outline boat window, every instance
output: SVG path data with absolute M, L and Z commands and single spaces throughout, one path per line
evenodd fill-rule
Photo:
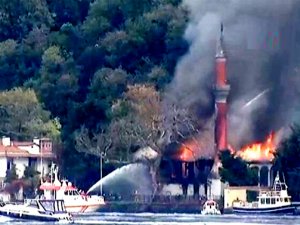
M 59 212 L 64 212 L 65 211 L 64 206 L 64 202 L 62 201 L 57 201 L 57 209 L 55 209 Z
M 41 201 L 41 205 L 46 209 L 44 210 L 51 211 L 53 212 L 54 210 L 54 202 L 52 201 Z
M 56 201 L 54 204 L 54 210 L 55 212 L 59 212 L 60 211 L 59 202 L 60 201 Z
M 281 190 L 286 190 L 286 185 L 284 184 L 282 184 L 281 188 L 283 189 Z
M 37 202 L 35 201 L 30 201 L 29 205 L 32 207 L 37 208 L 38 208 Z
M 61 203 L 62 211 L 65 212 L 66 211 L 64 201 L 61 201 Z
M 280 184 L 276 184 L 275 186 L 275 190 L 278 191 L 282 190 L 281 189 L 281 185 Z
M 271 198 L 271 204 L 275 204 L 275 198 Z
M 261 204 L 265 204 L 265 199 L 263 198 L 261 198 Z
M 266 204 L 270 204 L 270 198 L 266 198 Z
M 279 198 L 276 198 L 277 202 L 279 202 Z
M 288 198 L 284 198 L 284 202 L 289 202 Z

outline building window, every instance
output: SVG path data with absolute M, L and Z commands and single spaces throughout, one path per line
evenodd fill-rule
M 30 167 L 36 168 L 37 162 L 37 158 L 29 158 L 28 165 Z
M 13 163 L 13 159 L 12 158 L 8 158 L 7 161 L 7 170 L 11 170 L 12 168 Z

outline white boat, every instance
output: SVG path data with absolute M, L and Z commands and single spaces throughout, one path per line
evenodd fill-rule
M 57 170 L 54 170 L 54 182 L 45 182 L 41 184 L 40 188 L 43 192 L 43 196 L 41 196 L 45 199 L 60 199 L 64 200 L 66 211 L 72 213 L 76 213 L 95 212 L 105 205 L 105 202 L 103 196 L 92 195 L 88 195 L 80 192 L 76 187 L 72 186 L 72 183 L 65 180 L 59 181 L 58 179 Z
M 67 223 L 74 223 L 72 215 L 66 211 L 65 206 L 63 200 L 52 200 L 30 199 L 26 199 L 23 204 L 3 203 L 0 207 L 0 215 L 11 218 L 14 218 L 28 220 L 49 221 Z
M 217 202 L 216 202 L 213 200 L 207 200 L 204 204 L 202 208 L 201 213 L 203 215 L 220 215 L 221 213 L 218 206 Z
M 271 190 L 264 191 L 260 189 L 257 199 L 257 201 L 251 202 L 237 201 L 233 202 L 233 212 L 236 213 L 259 214 L 268 214 L 272 213 L 273 214 L 289 214 L 295 212 L 295 206 L 292 204 L 290 195 L 288 195 L 287 186 L 285 183 L 280 181 L 279 175 L 278 173 L 274 181 L 274 184 Z

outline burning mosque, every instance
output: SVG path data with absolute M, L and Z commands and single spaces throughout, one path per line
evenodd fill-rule
M 197 106 L 199 119 L 208 125 L 196 135 L 186 140 L 178 148 L 178 154 L 170 160 L 165 160 L 162 164 L 163 170 L 169 171 L 168 176 L 170 185 L 166 185 L 166 192 L 170 193 L 175 189 L 176 183 L 181 185 L 180 189 L 177 184 L 178 193 L 198 195 L 200 193 L 215 195 L 221 195 L 221 183 L 217 173 L 218 163 L 216 159 L 218 152 L 229 149 L 242 158 L 252 166 L 258 167 L 260 171 L 263 167 L 267 168 L 268 180 L 265 185 L 269 185 L 272 179 L 271 169 L 275 151 L 278 145 L 285 134 L 285 127 L 299 119 L 299 105 L 297 101 L 297 88 L 300 84 L 299 73 L 297 69 L 299 44 L 296 38 L 298 30 L 296 24 L 300 21 L 297 12 L 300 3 L 290 0 L 283 2 L 279 0 L 272 1 L 268 0 L 263 1 L 253 0 L 238 1 L 232 0 L 219 1 L 215 0 L 203 0 L 201 1 L 184 1 L 184 5 L 190 10 L 191 16 L 185 35 L 190 44 L 189 52 L 181 60 L 177 65 L 175 77 L 168 90 L 168 95 L 176 99 L 176 103 L 184 108 Z M 198 187 L 205 186 L 204 190 Z M 217 41 L 217 52 L 215 47 Z
M 300 2 L 292 0 L 226 0 L 222 1 L 214 0 L 207 0 L 195 1 L 183 0 L 183 6 L 190 11 L 190 19 L 184 36 L 191 46 L 188 52 L 178 63 L 174 78 L 166 91 L 176 105 L 183 108 L 196 108 L 197 119 L 202 125 L 199 132 L 180 142 L 171 144 L 167 148 L 176 149 L 175 154 L 163 156 L 159 171 L 164 178 L 161 193 L 175 195 L 199 195 L 204 194 L 221 195 L 221 182 L 218 176 L 218 163 L 217 156 L 219 152 L 229 149 L 249 163 L 258 165 L 262 163 L 269 165 L 274 158 L 274 153 L 277 147 L 285 133 L 283 128 L 294 122 L 298 122 L 300 109 L 298 100 L 300 81 L 299 62 L 300 42 L 296 37 L 300 30 L 297 25 L 300 21 L 300 14 L 295 12 L 300 9 Z

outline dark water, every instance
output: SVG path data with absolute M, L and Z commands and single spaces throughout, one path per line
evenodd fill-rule
M 232 225 L 247 224 L 251 225 L 262 224 L 274 225 L 285 224 L 291 225 L 296 224 L 300 224 L 300 216 L 249 216 L 231 215 L 209 216 L 204 216 L 197 214 L 162 214 L 142 213 L 138 214 L 118 213 L 95 213 L 91 214 L 87 214 L 83 215 L 75 216 L 75 225 L 84 224 L 91 224 L 114 225 L 186 225 L 218 225 L 225 224 Z M 56 223 L 44 222 L 22 221 L 11 220 L 4 217 L 0 217 L 0 225 L 5 224 L 13 225 L 30 224 L 39 224 L 43 225 L 58 224 Z

